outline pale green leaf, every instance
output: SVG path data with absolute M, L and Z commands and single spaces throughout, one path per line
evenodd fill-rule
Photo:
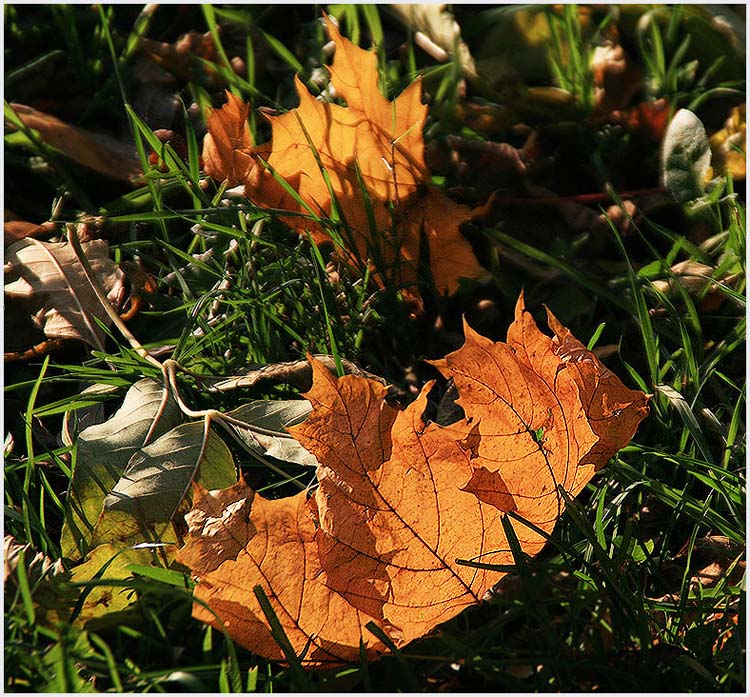
M 315 466 L 319 464 L 317 458 L 286 432 L 286 428 L 303 422 L 311 412 L 311 404 L 306 400 L 287 400 L 271 401 L 257 400 L 244 405 L 228 413 L 234 418 L 248 423 L 251 428 L 245 429 L 236 426 L 235 430 L 241 439 L 252 449 L 262 455 L 270 456 L 280 460 L 305 466 Z
M 211 430 L 205 435 L 203 422 L 194 422 L 179 425 L 133 455 L 119 480 L 104 501 L 105 511 L 123 511 L 133 516 L 142 524 L 151 524 L 171 521 L 180 504 L 190 490 L 191 483 L 197 478 L 206 489 L 224 488 L 237 482 L 237 476 L 232 454 L 219 436 Z
M 84 556 L 91 545 L 94 527 L 102 511 L 104 500 L 121 476 L 130 458 L 143 443 L 158 413 L 163 395 L 161 384 L 148 378 L 137 382 L 129 389 L 119 410 L 106 422 L 89 427 L 82 431 L 76 444 L 74 472 L 67 498 L 67 505 L 61 539 L 61 547 L 63 556 L 76 560 Z M 178 406 L 170 397 L 155 427 L 155 436 L 159 436 L 172 428 L 181 421 L 181 413 Z
M 126 579 L 132 576 L 130 565 L 135 564 L 146 566 L 154 565 L 156 559 L 152 550 L 121 548 L 117 545 L 102 544 L 89 551 L 84 561 L 73 569 L 70 580 L 75 583 L 90 583 L 82 589 L 83 602 L 80 612 L 75 619 L 74 624 L 80 627 L 84 626 L 90 630 L 98 630 L 108 626 L 116 626 L 124 621 L 136 597 L 132 589 L 108 582 Z

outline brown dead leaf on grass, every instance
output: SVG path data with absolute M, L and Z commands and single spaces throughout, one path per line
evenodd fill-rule
M 550 533 L 565 507 L 558 486 L 574 497 L 617 450 L 626 444 L 648 411 L 646 394 L 628 389 L 550 315 L 554 338 L 540 333 L 520 298 L 507 343 L 494 343 L 466 327 L 466 344 L 434 365 L 458 387 L 465 417 L 443 428 L 422 418 L 433 383 L 426 384 L 415 402 L 401 412 L 385 402 L 386 388 L 378 382 L 352 374 L 338 379 L 313 359 L 313 387 L 304 395 L 314 407 L 308 419 L 289 432 L 319 460 L 317 490 L 271 501 L 252 491 L 243 481 L 224 491 L 196 490 L 194 509 L 188 514 L 189 536 L 177 558 L 199 578 L 193 616 L 215 626 L 225 626 L 234 639 L 252 651 L 277 661 L 285 659 L 253 588 L 261 586 L 293 648 L 307 667 L 330 666 L 360 659 L 360 644 L 369 658 L 382 653 L 385 647 L 365 626 L 372 621 L 399 647 L 420 637 L 481 599 L 505 575 L 497 566 L 514 564 L 503 519 L 509 511 Z M 513 529 L 525 554 L 534 555 L 544 546 L 544 536 L 513 518 Z
M 6 247 L 14 242 L 45 233 L 52 232 L 55 228 L 55 224 L 51 222 L 47 222 L 40 224 L 32 223 L 21 219 L 16 214 L 6 208 L 4 211 L 4 244 Z
M 243 184 L 252 177 L 257 170 L 257 163 L 250 153 L 254 147 L 248 123 L 250 105 L 243 102 L 227 91 L 228 101 L 221 110 L 212 110 L 207 119 L 208 132 L 204 138 L 203 153 L 204 169 L 207 174 L 216 179 L 226 179 L 230 188 Z
M 114 179 L 127 182 L 131 182 L 141 175 L 140 165 L 133 146 L 129 146 L 106 135 L 92 132 L 66 123 L 55 117 L 22 104 L 14 103 L 10 105 L 25 126 L 37 132 L 41 140 L 77 163 Z M 6 121 L 6 127 L 14 127 Z
M 5 299 L 24 304 L 33 322 L 51 339 L 76 339 L 103 350 L 104 334 L 93 318 L 107 325 L 112 322 L 98 300 L 73 249 L 65 242 L 45 242 L 29 238 L 11 244 L 5 251 Z M 81 244 L 95 274 L 113 306 L 118 307 L 125 297 L 124 272 L 110 259 L 108 244 L 100 239 Z
M 468 47 L 461 37 L 461 28 L 446 4 L 439 3 L 435 4 L 391 4 L 390 8 L 409 28 L 415 31 L 414 42 L 438 62 L 447 62 L 455 55 L 464 74 L 469 80 L 478 81 L 478 75 L 474 60 Z
M 139 38 L 137 52 L 179 79 L 185 81 L 195 80 L 197 71 L 201 67 L 199 59 L 215 62 L 217 58 L 217 51 L 211 33 L 207 32 L 202 34 L 196 31 L 191 31 L 182 35 L 173 43 L 157 41 L 143 37 Z M 209 88 L 214 82 L 212 73 L 207 73 Z
M 54 626 L 61 622 L 67 622 L 77 598 L 78 591 L 65 583 L 70 575 L 60 559 L 54 560 L 35 549 L 31 543 L 21 544 L 11 535 L 6 534 L 4 538 L 4 570 L 3 579 L 7 609 L 13 595 L 20 593 L 22 585 L 19 566 L 23 564 L 23 574 L 26 586 L 30 587 L 29 599 L 33 605 L 36 623 L 46 626 Z
M 612 110 L 623 108 L 630 103 L 632 97 L 641 86 L 641 70 L 633 63 L 620 43 L 617 30 L 613 27 L 606 39 L 594 49 L 590 64 L 594 80 L 595 114 L 609 114 Z
M 715 311 L 723 304 L 727 297 L 726 293 L 722 292 L 721 287 L 731 288 L 739 278 L 739 274 L 727 274 L 719 278 L 715 277 L 717 268 L 691 260 L 686 260 L 673 265 L 670 270 L 672 275 L 669 279 L 652 281 L 653 286 L 662 293 L 672 298 L 679 298 L 680 294 L 678 289 L 680 285 L 693 298 L 699 301 L 699 308 L 705 312 Z

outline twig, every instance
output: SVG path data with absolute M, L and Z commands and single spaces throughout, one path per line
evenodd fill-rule
M 240 388 L 249 388 L 253 387 L 262 381 L 268 381 L 289 384 L 303 391 L 307 391 L 312 383 L 312 367 L 307 360 L 293 361 L 266 365 L 251 369 L 244 375 L 221 378 L 214 384 L 208 387 L 209 391 L 220 392 L 225 392 Z M 342 364 L 346 374 L 359 376 L 374 380 L 386 386 L 387 382 L 381 377 L 363 370 L 349 360 L 342 359 Z M 315 354 L 313 358 L 334 372 L 336 367 L 334 358 L 326 354 Z M 389 385 L 389 397 L 396 397 L 399 393 L 397 388 Z

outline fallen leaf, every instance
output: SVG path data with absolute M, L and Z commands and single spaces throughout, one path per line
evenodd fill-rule
M 41 225 L 19 220 L 4 221 L 4 237 L 6 245 L 16 241 L 21 240 L 27 237 L 33 236 L 41 230 Z
M 196 31 L 190 31 L 180 36 L 174 43 L 156 41 L 142 36 L 139 40 L 137 48 L 138 53 L 147 58 L 177 78 L 183 81 L 196 81 L 203 82 L 207 88 L 215 87 L 218 82 L 225 82 L 212 70 L 208 70 L 200 59 L 215 62 L 217 58 L 217 53 L 213 38 L 210 31 L 202 34 Z
M 74 161 L 97 172 L 121 181 L 131 182 L 141 175 L 140 165 L 134 148 L 103 134 L 94 133 L 85 129 L 69 125 L 53 116 L 36 110 L 23 104 L 13 103 L 11 106 L 15 114 L 26 127 L 38 132 L 40 139 Z M 17 125 L 6 120 L 6 124 L 16 129 Z
M 712 152 L 712 162 L 714 169 L 727 172 L 736 179 L 744 179 L 746 175 L 746 108 L 744 104 L 732 109 L 725 123 L 724 128 L 714 134 L 709 140 Z
M 14 242 L 46 232 L 54 230 L 56 224 L 48 222 L 41 224 L 37 224 L 22 220 L 10 210 L 4 208 L 4 241 L 6 247 Z
M 670 106 L 667 100 L 662 98 L 658 100 L 641 102 L 632 108 L 613 111 L 608 118 L 612 123 L 620 125 L 628 131 L 642 136 L 656 142 L 661 142 L 669 121 Z
M 70 580 L 75 583 L 84 583 L 97 579 L 85 597 L 80 612 L 75 618 L 74 625 L 96 631 L 103 628 L 120 626 L 127 621 L 131 607 L 137 598 L 131 589 L 116 583 L 131 576 L 129 565 L 156 566 L 153 550 L 125 548 L 115 544 L 98 545 L 88 553 L 84 561 L 72 570 Z M 115 581 L 112 585 L 106 581 Z
M 479 140 L 449 134 L 445 139 L 446 148 L 434 142 L 427 152 L 428 160 L 441 168 L 443 174 L 454 173 L 459 186 L 492 196 L 498 189 L 515 186 L 526 176 L 527 164 L 535 158 L 534 148 L 537 137 L 532 133 L 522 148 L 516 148 L 508 143 Z M 489 209 L 489 201 L 484 207 Z
M 66 622 L 76 601 L 77 592 L 64 582 L 70 577 L 61 560 L 54 560 L 35 549 L 30 543 L 22 545 L 12 536 L 6 534 L 4 540 L 4 582 L 6 609 L 14 601 L 12 596 L 19 594 L 20 590 L 18 567 L 22 562 L 34 609 L 36 623 L 53 626 L 58 622 Z
M 81 559 L 91 548 L 96 523 L 103 510 L 104 500 L 121 477 L 131 457 L 142 445 L 158 413 L 160 418 L 154 427 L 154 437 L 158 437 L 178 424 L 181 419 L 181 413 L 175 401 L 170 397 L 161 409 L 163 393 L 162 385 L 153 380 L 144 379 L 135 383 L 127 392 L 120 408 L 108 421 L 84 429 L 79 435 L 76 445 L 73 475 L 67 497 L 65 515 L 61 538 L 62 555 L 73 560 Z
M 461 29 L 453 15 L 448 9 L 446 4 L 391 4 L 390 8 L 408 27 L 416 32 L 414 39 L 416 43 L 437 60 L 441 62 L 446 62 L 455 54 L 462 71 L 467 78 L 475 82 L 478 78 L 477 70 L 468 47 L 461 37 Z
M 594 81 L 595 112 L 605 114 L 615 109 L 621 109 L 627 105 L 636 91 L 641 87 L 641 70 L 631 61 L 620 43 L 617 30 L 612 28 L 607 39 L 593 50 L 590 65 Z
M 461 396 L 457 401 L 470 420 L 477 421 L 480 438 L 477 453 L 488 461 L 483 465 L 491 471 L 498 471 L 514 496 L 519 514 L 544 529 L 562 513 L 562 503 L 556 490 L 559 485 L 575 497 L 594 473 L 628 442 L 648 410 L 645 393 L 629 389 L 590 352 L 548 311 L 547 321 L 555 336 L 551 338 L 542 333 L 525 308 L 522 295 L 516 307 L 515 320 L 508 329 L 507 344 L 491 342 L 465 326 L 466 340 L 464 347 L 433 364 L 447 377 L 453 378 Z M 507 426 L 497 427 L 506 420 Z
M 489 203 L 483 207 L 473 209 L 450 200 L 438 189 L 430 188 L 403 208 L 401 234 L 403 239 L 401 250 L 402 259 L 416 269 L 422 245 L 416 244 L 422 241 L 426 242 L 430 261 L 430 268 L 436 288 L 441 292 L 451 295 L 458 290 L 460 278 L 478 278 L 484 271 L 473 253 L 467 240 L 460 232 L 460 225 L 487 212 Z
M 94 320 L 95 317 L 107 326 L 112 323 L 96 296 L 72 247 L 65 242 L 44 242 L 28 238 L 11 244 L 5 251 L 6 298 L 28 303 L 33 321 L 48 338 L 60 338 L 81 340 L 103 350 L 104 334 Z M 105 241 L 95 240 L 81 244 L 95 274 L 112 305 L 117 307 L 125 297 L 124 272 L 109 258 L 109 247 Z
M 505 135 L 510 127 L 516 123 L 518 119 L 512 110 L 507 106 L 488 103 L 477 103 L 469 101 L 461 101 L 456 104 L 455 115 L 457 119 L 471 129 L 490 137 L 501 137 Z M 489 144 L 493 141 L 476 141 Z
M 400 412 L 386 402 L 384 385 L 352 374 L 338 379 L 313 359 L 314 386 L 305 395 L 314 409 L 305 422 L 289 430 L 319 461 L 316 490 L 285 499 L 267 500 L 241 482 L 225 491 L 196 491 L 194 508 L 188 515 L 189 535 L 177 558 L 199 578 L 193 616 L 217 627 L 223 622 L 233 639 L 255 652 L 275 660 L 284 660 L 253 589 L 261 585 L 293 648 L 308 667 L 358 661 L 361 642 L 368 657 L 377 656 L 384 648 L 366 628 L 373 621 L 398 647 L 424 635 L 482 597 L 504 574 L 497 566 L 514 564 L 503 522 L 505 513 L 514 512 L 512 527 L 526 555 L 540 551 L 545 538 L 514 517 L 519 516 L 549 534 L 564 509 L 558 486 L 574 497 L 617 450 L 627 443 L 648 411 L 646 394 L 627 389 L 550 315 L 554 338 L 540 333 L 520 298 L 506 344 L 489 341 L 466 327 L 466 345 L 434 364 L 458 389 L 465 418 L 444 427 L 422 420 L 432 382 L 427 384 L 412 405 Z
M 226 179 L 230 188 L 245 182 L 257 168 L 257 163 L 252 156 L 253 144 L 247 120 L 249 115 L 250 107 L 230 92 L 227 92 L 227 103 L 219 110 L 212 110 L 207 117 L 208 132 L 204 138 L 203 153 L 204 169 L 207 174 L 217 179 Z
M 705 618 L 705 624 L 715 623 L 723 627 L 721 632 L 712 647 L 713 653 L 717 654 L 723 650 L 734 637 L 739 625 L 739 613 L 734 607 L 729 610 L 721 610 L 712 614 Z
M 678 286 L 682 286 L 689 295 L 699 302 L 699 308 L 705 312 L 714 311 L 720 307 L 727 297 L 727 293 L 722 291 L 722 286 L 725 290 L 732 288 L 739 277 L 737 273 L 726 274 L 716 278 L 717 268 L 691 260 L 686 260 L 673 265 L 670 269 L 671 273 L 669 279 L 652 281 L 652 284 L 657 290 L 671 298 L 679 298 Z
M 64 575 L 66 571 L 60 559 L 54 560 L 40 552 L 36 551 L 30 543 L 22 545 L 11 535 L 6 534 L 4 538 L 4 576 L 3 580 L 6 584 L 14 573 L 15 573 L 23 555 L 27 580 L 32 585 L 36 584 L 46 576 Z
M 163 565 L 171 562 L 184 525 L 181 515 L 190 508 L 191 483 L 207 487 L 227 487 L 237 480 L 233 456 L 223 441 L 204 420 L 180 424 L 181 413 L 171 395 L 163 402 L 164 390 L 156 381 L 146 379 L 134 384 L 128 391 L 120 409 L 106 422 L 84 429 L 77 439 L 74 473 L 68 495 L 61 541 L 62 554 L 73 560 L 84 559 L 73 571 L 72 580 L 78 582 L 93 580 L 102 571 L 107 579 L 121 580 L 128 577 L 130 563 Z M 127 618 L 137 598 L 133 593 L 105 584 L 96 586 L 86 596 L 76 623 L 90 628 L 117 624 Z M 137 547 L 143 543 L 158 543 L 161 548 L 157 558 L 153 549 Z M 144 446 L 143 442 L 152 427 L 155 440 Z
M 228 486 L 236 480 L 236 470 L 232 455 L 223 440 L 202 422 L 191 422 L 176 426 L 152 442 L 133 453 L 120 477 L 104 500 L 104 511 L 97 522 L 94 532 L 95 541 L 111 541 L 124 538 L 120 531 L 115 538 L 112 534 L 102 536 L 102 518 L 110 512 L 126 513 L 140 526 L 156 526 L 156 537 L 161 538 L 164 527 L 172 522 L 179 507 L 191 489 L 191 482 L 198 481 L 205 487 L 217 488 L 223 486 Z
M 79 392 L 77 409 L 64 412 L 63 421 L 60 437 L 64 446 L 72 446 L 82 431 L 87 427 L 103 423 L 106 419 L 106 413 L 104 397 L 110 394 L 116 393 L 120 390 L 117 385 L 99 383 L 95 383 L 84 388 Z
M 194 494 L 194 507 L 186 517 L 190 531 L 186 546 L 178 552 L 177 560 L 201 577 L 195 596 L 206 602 L 211 609 L 195 604 L 192 611 L 195 618 L 218 628 L 217 615 L 232 637 L 251 651 L 275 660 L 283 660 L 284 656 L 270 630 L 268 622 L 253 591 L 254 585 L 261 585 L 269 598 L 285 633 L 299 654 L 309 644 L 306 661 L 311 665 L 334 665 L 359 659 L 361 641 L 369 657 L 384 652 L 386 647 L 364 628 L 373 618 L 356 610 L 346 599 L 328 586 L 322 569 L 315 525 L 306 501 L 306 492 L 287 498 L 270 501 L 257 494 L 241 481 L 232 488 L 213 492 L 197 489 Z
M 244 428 L 235 424 L 231 425 L 240 438 L 253 450 L 280 460 L 305 466 L 315 466 L 319 464 L 315 456 L 304 448 L 286 432 L 287 428 L 300 423 L 308 417 L 312 408 L 307 400 L 256 400 L 229 412 L 229 416 L 247 423 L 248 427 Z
M 280 115 L 267 116 L 273 132 L 270 144 L 253 146 L 246 123 L 248 108 L 231 95 L 223 108 L 209 117 L 204 154 L 208 174 L 233 184 L 244 180 L 246 196 L 257 205 L 290 212 L 283 219 L 301 234 L 310 234 L 317 244 L 331 241 L 330 231 L 317 219 L 338 218 L 345 223 L 342 235 L 346 249 L 338 252 L 350 263 L 362 269 L 375 259 L 380 283 L 407 288 L 412 297 L 419 297 L 415 287 L 423 226 L 433 229 L 429 252 L 441 247 L 439 239 L 445 235 L 451 253 L 450 264 L 443 252 L 429 258 L 439 293 L 454 293 L 462 274 L 475 278 L 482 272 L 469 243 L 458 231 L 458 224 L 480 213 L 454 203 L 440 191 L 429 186 L 430 174 L 424 163 L 423 129 L 428 109 L 421 102 L 421 81 L 416 80 L 391 102 L 378 91 L 377 55 L 359 48 L 343 37 L 328 17 L 326 23 L 337 52 L 329 69 L 336 94 L 347 102 L 345 107 L 315 99 L 297 77 L 294 82 L 300 101 L 299 107 Z M 435 214 L 429 220 L 425 213 L 435 205 L 450 222 L 444 228 Z
M 183 515 L 191 506 L 192 482 L 204 487 L 228 487 L 236 480 L 236 469 L 232 455 L 223 440 L 203 422 L 192 422 L 177 426 L 133 454 L 119 479 L 104 499 L 103 506 L 90 537 L 90 549 L 83 564 L 74 569 L 75 580 L 88 580 L 87 574 L 96 572 L 104 561 L 115 555 L 119 562 L 107 567 L 107 577 L 115 579 L 126 578 L 130 575 L 126 563 L 154 563 L 154 551 L 136 547 L 144 543 L 157 543 L 162 546 L 159 557 L 160 565 L 171 564 L 184 529 Z M 136 599 L 132 594 L 113 595 L 117 589 L 100 593 L 107 603 L 88 596 L 79 622 L 87 623 L 93 618 L 100 618 L 108 624 L 117 623 L 123 616 L 111 613 L 128 613 Z
M 547 310 L 547 321 L 555 336 L 551 340 L 539 331 L 530 314 L 525 312 L 522 299 L 516 307 L 515 321 L 509 329 L 508 342 L 518 352 L 525 348 L 530 366 L 535 365 L 538 355 L 550 351 L 566 366 L 577 386 L 584 409 L 598 442 L 582 459 L 582 464 L 591 464 L 597 471 L 619 450 L 627 445 L 638 426 L 648 412 L 648 398 L 643 392 L 626 388 L 615 374 L 603 365 L 600 360 Z M 544 363 L 546 371 L 536 368 L 548 383 L 555 386 L 559 369 L 553 360 Z M 534 345 L 535 351 L 527 350 Z

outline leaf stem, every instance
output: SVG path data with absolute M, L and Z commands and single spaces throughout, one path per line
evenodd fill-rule
M 140 356 L 161 370 L 163 366 L 156 359 L 152 357 L 126 326 L 110 303 L 89 262 L 79 240 L 75 224 L 69 223 L 66 225 L 67 239 L 72 247 L 82 267 L 87 279 L 102 307 L 113 324 L 117 328 L 133 349 Z

